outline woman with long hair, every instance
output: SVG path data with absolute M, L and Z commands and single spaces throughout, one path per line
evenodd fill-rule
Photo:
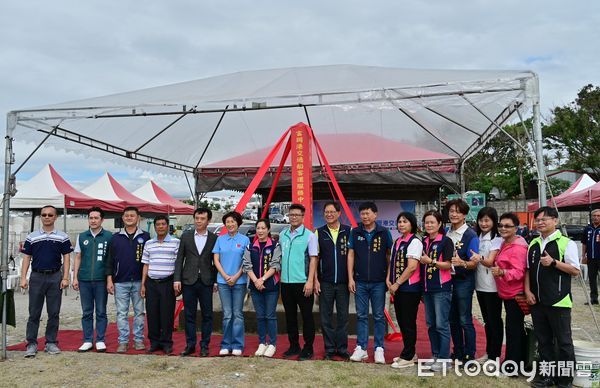
M 501 355 L 502 345 L 504 337 L 502 315 L 502 301 L 498 295 L 495 279 L 490 268 L 494 264 L 494 259 L 502 243 L 502 239 L 498 233 L 498 215 L 496 210 L 491 207 L 484 207 L 478 213 L 475 229 L 479 238 L 479 254 L 474 255 L 476 261 L 479 261 L 476 271 L 476 293 L 482 316 L 485 325 L 486 345 L 486 349 L 487 359 L 498 359 Z
M 277 329 L 277 319 L 276 310 L 279 293 L 279 277 L 281 258 L 281 249 L 278 243 L 272 240 L 270 236 L 270 230 L 271 226 L 269 220 L 261 217 L 256 223 L 256 236 L 254 240 L 244 253 L 243 262 L 243 269 L 250 279 L 250 290 L 253 303 L 256 314 L 259 345 L 255 353 L 256 356 L 272 357 L 276 351 Z M 267 333 L 270 339 L 267 343 Z

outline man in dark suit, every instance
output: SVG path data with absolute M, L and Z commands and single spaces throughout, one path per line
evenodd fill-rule
M 186 348 L 180 355 L 187 356 L 195 352 L 196 336 L 196 317 L 198 301 L 200 301 L 200 305 L 202 317 L 200 352 L 201 357 L 210 355 L 208 349 L 212 330 L 213 310 L 212 297 L 216 271 L 213 262 L 213 256 L 212 251 L 217 238 L 215 234 L 208 231 L 207 227 L 212 217 L 212 211 L 206 208 L 197 208 L 194 213 L 195 229 L 182 234 L 177 258 L 175 263 L 174 282 L 174 289 L 176 294 L 183 293 L 185 320 Z

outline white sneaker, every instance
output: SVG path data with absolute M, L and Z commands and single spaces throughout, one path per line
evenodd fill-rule
M 104 352 L 106 351 L 106 347 L 105 342 L 101 341 L 100 342 L 96 342 L 96 351 L 99 352 Z
M 268 357 L 269 358 L 273 357 L 276 351 L 276 347 L 275 346 L 270 344 L 271 345 L 268 345 L 264 353 L 264 357 Z
M 358 362 L 368 358 L 368 353 L 367 351 L 362 349 L 361 346 L 356 346 L 356 347 L 353 353 L 350 358 L 351 361 Z
M 415 365 L 414 361 L 410 360 L 405 360 L 400 358 L 392 363 L 391 366 L 392 368 L 399 369 L 410 367 L 414 366 Z
M 229 350 L 227 349 L 221 349 L 219 352 L 219 356 L 225 356 L 229 355 Z
M 93 346 L 92 342 L 85 342 L 78 348 L 78 352 L 86 352 L 92 349 L 93 347 Z
M 413 363 L 417 363 L 418 359 L 418 357 L 416 353 L 411 360 Z M 402 359 L 401 358 L 401 357 L 398 356 L 393 358 L 393 362 L 397 362 Z
M 431 365 L 431 370 L 435 372 L 441 372 L 444 370 L 446 370 L 451 369 L 452 365 L 451 363 L 443 363 L 439 361 L 435 360 L 437 361 Z
M 234 349 L 233 351 L 232 349 L 232 355 L 235 356 L 242 356 L 242 350 L 238 349 Z
M 261 343 L 255 353 L 255 356 L 263 356 L 267 348 L 267 345 Z
M 376 364 L 384 364 L 386 363 L 384 353 L 384 349 L 381 347 L 377 347 L 374 353 L 374 359 Z

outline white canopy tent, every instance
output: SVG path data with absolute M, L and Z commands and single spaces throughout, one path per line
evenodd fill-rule
M 150 166 L 179 170 L 197 176 L 202 167 L 254 151 L 271 148 L 286 128 L 300 121 L 306 121 L 317 135 L 371 133 L 380 137 L 456 157 L 460 165 L 500 131 L 504 123 L 531 110 L 533 114 L 535 149 L 540 156 L 542 147 L 539 120 L 539 99 L 537 75 L 530 71 L 425 70 L 347 65 L 331 65 L 241 72 L 152 88 L 10 112 L 7 119 L 4 209 L 8 207 L 15 180 L 11 168 L 12 140 L 40 143 L 90 156 L 112 154 L 125 163 L 145 162 Z M 542 157 L 536 157 L 539 182 L 540 201 L 545 201 Z M 7 247 L 4 243 L 1 262 L 6 263 Z M 8 215 L 5 211 L 3 225 L 8 225 Z M 359 154 L 360 149 L 347 152 Z M 3 236 L 9 231 L 4 227 Z

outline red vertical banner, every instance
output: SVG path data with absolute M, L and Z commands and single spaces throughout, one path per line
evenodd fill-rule
M 291 153 L 290 151 L 292 170 L 292 202 L 302 204 L 306 209 L 304 220 L 304 225 L 311 230 L 313 229 L 313 211 L 312 174 L 312 141 L 309 132 L 309 128 L 305 123 L 300 123 L 290 128 L 291 144 Z

